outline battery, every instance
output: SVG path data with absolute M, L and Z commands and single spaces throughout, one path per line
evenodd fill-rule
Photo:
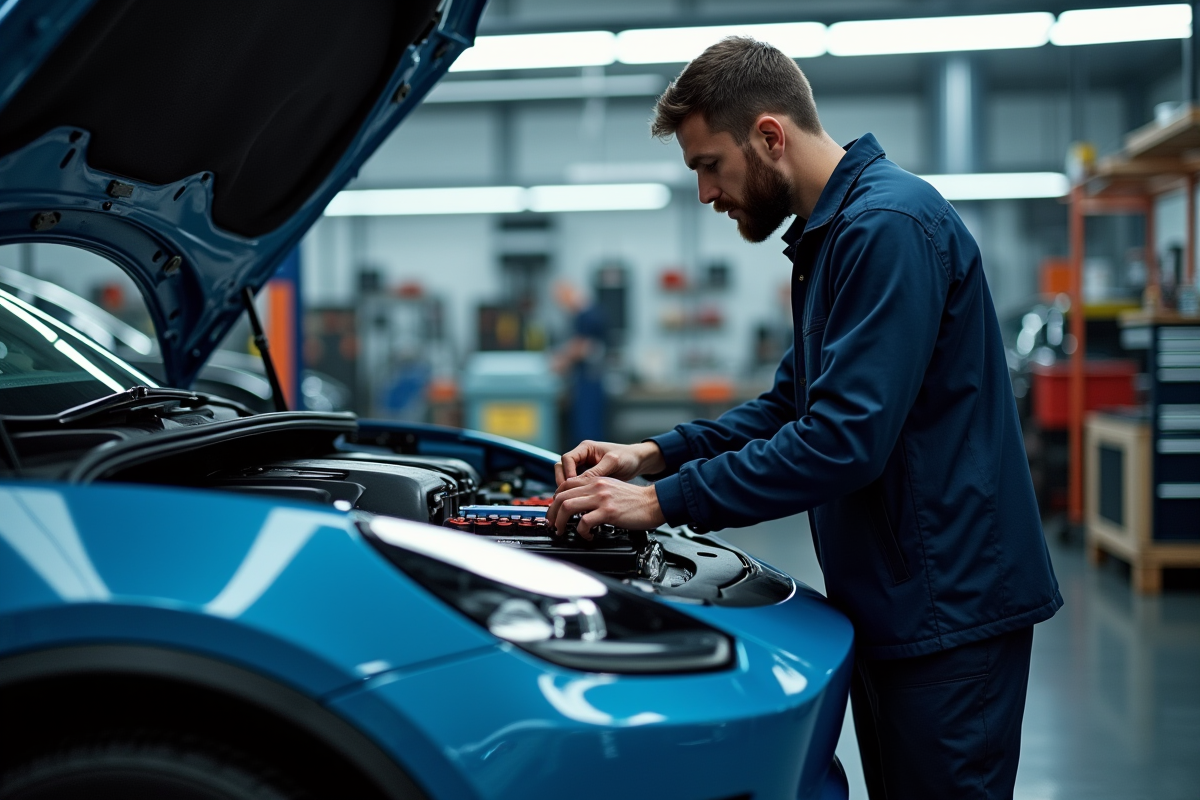
M 545 517 L 547 507 L 533 506 L 503 505 L 468 505 L 459 508 L 459 516 L 465 517 L 469 519 L 473 517 L 498 519 L 502 516 L 511 519 L 529 517 Z

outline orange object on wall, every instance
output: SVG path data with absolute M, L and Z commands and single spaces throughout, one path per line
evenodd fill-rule
M 1138 370 L 1135 362 L 1115 359 L 1097 360 L 1085 360 L 1085 410 L 1090 411 L 1117 406 L 1135 406 L 1134 376 Z M 1068 392 L 1070 363 L 1061 362 L 1050 366 L 1035 365 L 1033 369 L 1032 400 L 1034 418 L 1042 429 L 1065 429 L 1068 424 Z
M 1039 270 L 1039 293 L 1046 295 L 1056 295 L 1062 293 L 1069 293 L 1071 276 L 1069 260 L 1064 258 L 1047 258 L 1042 261 Z
M 692 382 L 691 389 L 691 395 L 693 400 L 700 403 L 726 403 L 733 399 L 735 392 L 735 386 L 727 379 L 713 377 L 715 378 L 699 378 Z

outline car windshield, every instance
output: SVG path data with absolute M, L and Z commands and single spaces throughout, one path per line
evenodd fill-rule
M 0 290 L 0 414 L 7 416 L 51 415 L 138 385 L 157 386 L 153 381 L 80 334 L 11 294 Z

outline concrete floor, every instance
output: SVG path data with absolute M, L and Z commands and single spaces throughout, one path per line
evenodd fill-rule
M 1080 542 L 1064 543 L 1051 536 L 1051 554 L 1066 604 L 1053 619 L 1036 626 L 1016 799 L 1031 800 L 1200 800 L 1200 591 L 1184 576 L 1186 588 L 1169 589 L 1160 597 L 1133 596 L 1125 569 L 1113 561 L 1097 569 L 1086 564 Z M 730 541 L 822 591 L 824 587 L 805 515 L 722 533 Z M 837 750 L 850 778 L 852 800 L 867 800 L 852 723 L 848 714 Z

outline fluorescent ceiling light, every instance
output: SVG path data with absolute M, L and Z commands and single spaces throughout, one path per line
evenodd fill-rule
M 342 191 L 335 196 L 323 213 L 328 216 L 372 216 L 493 213 L 515 213 L 525 210 L 525 188 L 512 186 L 495 187 L 359 190 Z
M 625 30 L 616 35 L 608 31 L 580 31 L 559 33 L 482 36 L 451 65 L 450 72 L 603 66 L 619 61 L 630 64 L 687 63 L 709 46 L 728 36 L 748 36 L 770 43 L 792 58 L 812 58 L 828 53 L 839 56 L 851 56 L 1035 48 L 1046 44 L 1073 45 L 1185 38 L 1191 36 L 1191 10 L 1188 4 L 1159 5 L 1063 11 L 1057 21 L 1050 12 L 1040 12 L 839 22 L 829 26 L 814 22 L 687 27 Z M 436 87 L 427 102 L 461 102 L 534 99 L 545 97 L 629 96 L 652 93 L 644 90 L 587 93 L 586 88 L 566 90 L 566 83 L 556 87 L 508 87 L 514 96 L 482 97 L 474 94 L 482 89 Z
M 822 23 L 799 22 L 795 23 L 644 29 L 634 29 L 621 32 L 616 37 L 617 60 L 630 64 L 673 63 L 689 62 L 708 47 L 729 36 L 748 36 L 771 44 L 792 58 L 816 57 L 825 54 L 826 27 Z
M 656 96 L 666 87 L 666 78 L 655 74 L 493 80 L 444 81 L 436 85 L 423 102 L 436 103 L 498 102 L 601 97 Z
M 1070 182 L 1065 174 L 1050 172 L 1032 172 L 1028 173 L 990 173 L 925 175 L 920 176 L 932 185 L 949 201 L 1018 199 L 1055 198 L 1066 196 L 1070 189 Z
M 612 64 L 615 59 L 615 35 L 608 31 L 579 31 L 562 33 L 479 36 L 472 47 L 462 53 L 450 68 L 451 72 L 569 67 L 602 66 Z
M 511 186 L 417 189 L 349 190 L 340 192 L 330 203 L 324 212 L 326 216 L 376 216 L 515 213 L 530 211 L 546 213 L 580 211 L 637 210 L 653 210 L 665 207 L 670 202 L 670 188 L 660 183 L 628 183 L 622 184 L 566 185 L 547 185 L 528 188 Z
M 828 53 L 839 56 L 852 56 L 1027 48 L 1039 47 L 1047 43 L 1054 16 L 1046 12 L 839 22 L 830 26 L 828 33 Z
M 609 184 L 536 186 L 529 189 L 529 209 L 536 212 L 562 212 L 628 210 L 654 210 L 664 208 L 670 202 L 670 189 L 661 183 L 639 183 L 635 184 Z
M 1050 39 L 1054 44 L 1065 46 L 1185 38 L 1191 37 L 1191 7 L 1187 4 L 1173 4 L 1133 7 L 1103 8 L 1067 11 L 1062 13 L 1050 32 Z

